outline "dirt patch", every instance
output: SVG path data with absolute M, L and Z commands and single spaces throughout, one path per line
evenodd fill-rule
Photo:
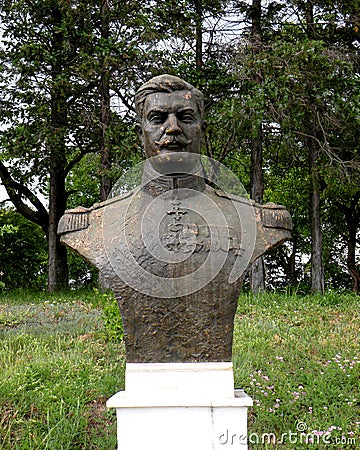
M 84 414 L 88 421 L 87 428 L 89 431 L 98 435 L 103 435 L 108 434 L 109 428 L 114 425 L 116 419 L 111 413 L 106 406 L 106 401 L 105 397 L 101 397 L 94 400 L 86 405 L 85 413 Z

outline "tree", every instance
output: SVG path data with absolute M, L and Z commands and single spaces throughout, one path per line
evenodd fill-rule
M 48 239 L 49 256 L 48 265 L 48 282 L 50 291 L 67 286 L 68 271 L 66 248 L 60 244 L 57 234 L 58 221 L 64 212 L 70 192 L 66 192 L 66 178 L 86 154 L 99 151 L 102 156 L 102 166 L 108 165 L 110 140 L 109 126 L 109 75 L 130 63 L 131 57 L 135 52 L 133 32 L 131 40 L 128 34 L 117 41 L 107 33 L 110 26 L 107 2 L 95 1 L 91 2 L 55 0 L 49 2 L 39 1 L 3 1 L 0 11 L 4 28 L 1 57 L 4 64 L 5 76 L 1 86 L 4 93 L 1 105 L 3 124 L 6 128 L 1 141 L 0 176 L 11 200 L 19 212 L 42 227 Z M 123 9 L 124 17 L 119 12 L 123 2 L 116 2 L 116 12 L 125 25 L 139 17 L 130 15 L 140 6 L 135 2 Z M 34 183 L 49 199 L 49 211 L 33 191 Z M 104 190 L 108 192 L 110 184 L 104 182 L 109 167 L 102 168 Z M 128 44 L 129 52 L 123 51 Z M 109 57 L 109 47 L 113 51 Z
M 110 82 L 109 51 L 103 50 L 100 64 L 101 68 L 100 89 L 100 123 L 102 128 L 100 149 L 101 159 L 101 174 L 100 197 L 100 201 L 105 201 L 108 197 L 110 193 L 112 185 L 112 181 L 109 172 L 111 168 L 111 152 L 107 134 L 110 123 L 111 107 Z M 101 20 L 100 30 L 101 42 L 108 43 L 110 36 L 110 6 L 108 0 L 101 0 L 100 15 L 100 22 Z
M 358 235 L 358 231 L 360 227 L 360 191 L 357 191 L 350 199 L 348 204 L 338 202 L 337 204 L 339 211 L 343 214 L 347 230 L 346 243 L 347 241 L 347 267 L 353 282 L 352 290 L 356 293 L 360 293 L 360 266 L 356 252 L 357 247 L 359 243 Z
M 81 117 L 76 117 L 84 96 L 90 92 L 92 86 L 85 84 L 81 74 L 81 66 L 82 54 L 92 49 L 91 34 L 91 17 L 82 2 L 72 6 L 63 1 L 39 2 L 10 2 L 4 1 L 1 9 L 4 31 L 2 58 L 6 61 L 6 86 L 3 82 L 6 101 L 2 105 L 9 125 L 3 136 L 2 147 L 1 177 L 11 200 L 19 212 L 42 227 L 48 239 L 48 283 L 50 291 L 66 287 L 68 275 L 66 249 L 60 244 L 57 234 L 57 224 L 66 207 L 67 194 L 65 188 L 65 180 L 67 175 L 85 149 L 75 151 L 75 132 L 84 125 Z M 49 182 L 49 208 L 48 213 L 42 203 L 28 187 L 33 182 L 42 185 L 43 191 Z M 25 201 L 29 199 L 35 210 L 30 210 Z M 12 161 L 5 166 L 5 160 Z
M 309 98 L 309 119 L 304 123 L 305 127 L 303 132 L 306 137 L 306 143 L 309 154 L 309 165 L 311 184 L 311 278 L 311 289 L 312 293 L 324 293 L 325 285 L 322 252 L 322 235 L 320 213 L 320 192 L 318 168 L 318 163 L 320 151 L 319 144 L 318 113 L 319 115 L 318 106 L 313 94 L 316 88 L 315 84 L 313 80 L 308 80 Z M 311 41 L 315 39 L 314 5 L 312 0 L 307 0 L 305 4 L 305 13 L 307 37 Z
M 262 123 L 259 122 L 255 131 L 252 135 L 251 144 L 250 186 L 251 198 L 255 200 L 257 203 L 262 204 L 263 200 L 264 183 L 263 176 L 263 150 Z M 251 30 L 251 40 L 253 55 L 256 59 L 261 50 L 262 42 L 262 32 L 261 28 L 262 12 L 261 0 L 253 0 L 251 12 L 251 19 L 252 23 Z M 265 287 L 265 270 L 263 257 L 261 257 L 254 262 L 250 269 L 250 280 L 252 292 L 256 293 L 264 291 Z M 262 81 L 262 77 L 261 72 L 256 71 L 253 75 L 253 80 L 255 84 L 261 85 Z
M 322 291 L 324 286 L 322 255 L 323 247 L 322 230 L 327 224 L 321 225 L 320 214 L 325 214 L 331 201 L 327 196 L 325 173 L 330 169 L 339 176 L 352 161 L 352 170 L 356 172 L 355 163 L 359 145 L 350 138 L 357 135 L 352 126 L 358 126 L 358 111 L 354 84 L 358 86 L 358 78 L 356 74 L 356 46 L 351 47 L 350 43 L 359 38 L 354 35 L 349 40 L 349 34 L 354 25 L 342 25 L 348 23 L 345 12 L 329 15 L 336 2 L 316 2 L 294 2 L 286 7 L 274 3 L 271 14 L 269 7 L 262 23 L 266 35 L 256 59 L 252 58 L 251 43 L 243 36 L 240 42 L 235 69 L 241 84 L 239 114 L 244 124 L 249 120 L 261 122 L 263 131 L 262 139 L 265 182 L 281 177 L 292 177 L 295 167 L 300 170 L 301 178 L 296 180 L 295 187 L 304 191 L 300 204 L 294 204 L 291 211 L 294 216 L 294 238 L 292 248 L 300 251 L 301 239 L 308 240 L 307 225 L 312 222 L 312 249 L 313 272 L 312 277 L 313 291 Z M 283 264 L 295 283 L 295 251 L 286 252 L 291 247 L 287 246 L 275 253 L 282 257 L 276 261 Z M 253 73 L 262 74 L 261 88 L 256 90 L 256 85 L 251 83 Z M 304 205 L 310 204 L 308 214 L 295 214 Z M 267 200 L 282 202 L 281 197 L 276 194 L 269 198 L 267 193 Z M 299 226 L 298 217 L 308 217 L 308 221 Z M 335 33 L 339 37 L 335 45 L 333 38 Z M 282 15 L 282 20 L 273 20 L 277 15 Z M 248 135 L 252 128 L 248 123 Z M 291 20 L 285 18 L 286 13 Z
M 357 221 L 358 145 L 356 141 L 359 112 L 356 100 L 358 89 L 358 9 L 356 1 L 342 2 L 335 0 L 252 2 L 205 1 L 125 2 L 114 0 L 73 1 L 57 0 L 15 1 L 3 0 L 0 7 L 3 30 L 0 62 L 5 76 L 1 81 L 0 115 L 3 132 L 1 140 L 0 177 L 16 210 L 41 227 L 49 241 L 49 288 L 65 286 L 67 275 L 66 256 L 56 237 L 57 222 L 65 207 L 88 206 L 107 197 L 113 182 L 121 173 L 140 159 L 140 149 L 133 134 L 134 112 L 132 100 L 136 87 L 150 77 L 165 72 L 179 75 L 204 91 L 206 100 L 205 118 L 207 123 L 203 150 L 207 155 L 224 163 L 239 175 L 254 199 L 283 203 L 283 197 L 294 216 L 293 241 L 267 258 L 271 267 L 282 266 L 293 284 L 308 279 L 307 263 L 303 266 L 313 244 L 313 267 L 321 270 L 313 275 L 313 289 L 321 292 L 323 288 L 321 261 L 325 264 L 325 280 L 335 279 L 335 273 L 344 270 L 335 250 L 337 245 L 347 249 L 348 267 L 356 285 L 358 266 L 356 259 L 359 226 Z M 293 183 L 300 185 L 301 194 L 289 193 Z M 314 235 L 311 239 L 309 224 L 312 219 Z M 341 228 L 339 217 L 344 218 L 345 227 Z

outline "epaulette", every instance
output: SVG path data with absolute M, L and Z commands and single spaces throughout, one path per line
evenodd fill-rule
M 70 210 L 66 210 L 64 215 L 61 218 L 58 225 L 58 231 L 57 229 L 59 235 L 69 232 L 85 229 L 89 226 L 89 214 L 90 210 L 81 206 Z
M 285 206 L 272 203 L 268 203 L 260 206 L 261 210 L 261 221 L 263 225 L 268 228 L 280 228 L 285 229 L 291 231 L 292 229 L 292 221 L 290 213 L 286 210 Z
M 285 206 L 276 204 L 271 202 L 261 205 L 255 202 L 254 200 L 242 197 L 227 193 L 218 189 L 214 191 L 218 196 L 223 197 L 228 199 L 255 207 L 258 212 L 260 209 L 261 218 L 261 222 L 264 227 L 271 228 L 278 228 L 285 229 L 291 231 L 292 229 L 292 221 L 290 213 L 287 211 Z

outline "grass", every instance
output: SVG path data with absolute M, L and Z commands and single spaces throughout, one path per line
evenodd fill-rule
M 312 448 L 357 449 L 360 444 L 359 392 L 360 378 L 359 333 L 359 312 L 360 300 L 358 296 L 329 293 L 325 296 L 302 297 L 294 295 L 267 294 L 256 296 L 244 295 L 240 297 L 235 323 L 233 360 L 236 386 L 243 388 L 253 399 L 254 405 L 249 411 L 249 449 L 293 449 Z M 108 296 L 95 292 L 75 292 L 53 295 L 18 291 L 0 296 L 0 422 L 0 448 L 6 450 L 14 449 L 33 450 L 37 449 L 106 450 L 116 449 L 116 420 L 114 411 L 105 409 L 106 399 L 124 387 L 124 366 L 125 360 L 123 344 L 111 342 L 103 323 L 102 310 L 109 300 Z
M 284 449 L 319 448 L 353 449 L 360 448 L 360 399 L 359 395 L 360 379 L 359 331 L 360 325 L 360 297 L 330 293 L 325 296 L 310 296 L 304 297 L 269 294 L 257 296 L 241 296 L 235 322 L 234 349 L 235 384 L 243 388 L 253 398 L 254 404 L 249 417 L 249 435 L 252 449 L 280 448 Z M 284 443 L 280 443 L 282 435 Z
M 109 343 L 103 328 L 100 304 L 106 300 L 100 293 L 70 293 L 50 296 L 44 293 L 30 294 L 18 292 L 0 298 L 0 333 L 2 344 L 0 351 L 0 449 L 44 450 L 111 449 L 116 448 L 116 419 L 113 411 L 108 411 L 105 406 L 106 399 L 124 387 L 124 345 Z

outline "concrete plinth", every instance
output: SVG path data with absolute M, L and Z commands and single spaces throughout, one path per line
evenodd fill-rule
M 164 363 L 126 364 L 125 390 L 116 394 L 108 400 L 107 407 L 117 409 L 117 433 L 119 450 L 217 450 L 226 448 L 247 450 L 247 408 L 252 405 L 252 399 L 241 390 L 234 390 L 233 370 L 231 362 L 213 363 Z

